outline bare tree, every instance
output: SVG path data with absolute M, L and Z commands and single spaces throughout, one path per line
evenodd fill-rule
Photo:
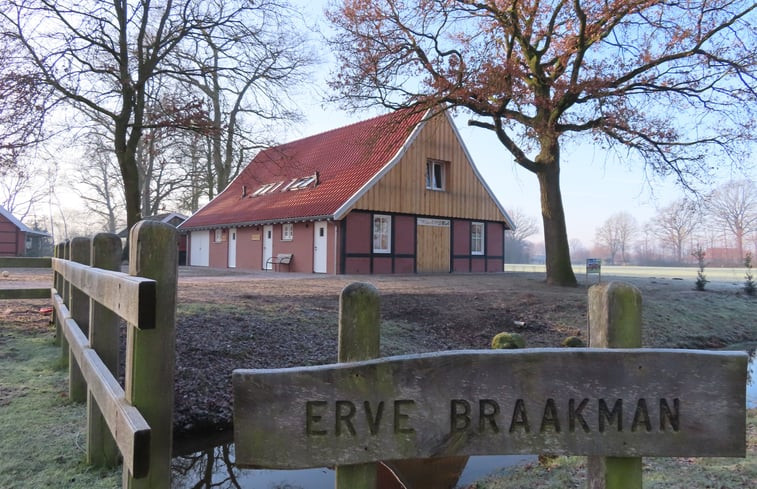
M 44 139 L 43 126 L 50 108 L 48 102 L 50 92 L 37 76 L 35 71 L 26 64 L 23 56 L 18 56 L 22 46 L 11 36 L 4 35 L 0 30 L 0 171 L 4 172 L 18 164 L 21 156 L 32 147 Z
M 620 252 L 622 263 L 626 263 L 627 259 L 626 250 L 630 247 L 631 241 L 638 228 L 635 218 L 625 211 L 611 215 L 596 232 L 595 239 L 598 244 L 607 248 L 610 254 L 611 262 L 615 265 L 615 257 Z
M 188 37 L 234 20 L 240 9 L 237 2 L 208 2 L 196 0 L 162 1 L 143 0 L 138 2 L 123 0 L 100 1 L 88 0 L 1 0 L 0 5 L 0 22 L 2 33 L 23 48 L 24 57 L 34 69 L 34 75 L 60 99 L 86 116 L 106 120 L 113 135 L 113 147 L 122 177 L 128 227 L 134 224 L 141 218 L 141 201 L 137 155 L 139 144 L 146 126 L 147 105 L 153 80 L 164 71 L 166 58 Z M 154 124 L 188 127 L 203 126 L 204 112 L 198 110 L 197 100 L 174 100 L 174 104 L 164 108 L 162 119 L 152 120 Z
M 316 58 L 307 46 L 305 37 L 291 19 L 299 15 L 287 3 L 279 0 L 263 0 L 243 5 L 235 20 L 198 32 L 187 38 L 182 48 L 171 57 L 174 71 L 171 75 L 186 85 L 188 91 L 199 91 L 208 108 L 210 157 L 207 193 L 209 198 L 222 191 L 249 160 L 252 152 L 275 143 L 270 126 L 274 123 L 288 123 L 300 121 L 301 117 L 289 98 L 295 88 L 306 80 L 306 75 Z
M 23 221 L 30 213 L 35 205 L 45 201 L 47 190 L 41 183 L 40 176 L 41 169 L 27 162 L 18 159 L 13 165 L 0 170 L 0 204 L 18 219 Z
M 71 186 L 74 191 L 84 203 L 89 212 L 102 218 L 104 231 L 117 234 L 120 226 L 124 225 L 123 202 L 123 193 L 118 164 L 112 151 L 112 142 L 105 135 L 92 131 L 87 137 L 86 152 L 87 163 L 79 165 Z
M 528 262 L 531 247 L 527 239 L 531 236 L 538 233 L 539 229 L 536 221 L 533 217 L 526 214 L 519 208 L 515 208 L 507 211 L 515 225 L 516 230 L 509 230 L 505 232 L 505 260 L 509 262 L 522 263 Z
M 710 217 L 714 224 L 728 230 L 734 238 L 738 254 L 738 261 L 742 263 L 744 256 L 744 238 L 757 229 L 757 188 L 754 181 L 747 180 L 730 181 L 722 185 L 712 192 L 707 200 L 706 206 Z
M 412 107 L 463 108 L 473 115 L 468 124 L 494 132 L 515 163 L 532 172 L 539 181 L 548 283 L 567 285 L 577 284 L 571 265 L 560 182 L 561 148 L 570 138 L 583 135 L 609 147 L 629 148 L 640 155 L 647 169 L 660 174 L 672 174 L 685 184 L 708 170 L 712 152 L 735 165 L 739 161 L 732 153 L 738 146 L 734 142 L 753 138 L 753 125 L 757 96 L 757 52 L 754 33 L 757 4 L 752 0 L 695 0 L 684 2 L 650 1 L 556 0 L 549 1 L 435 0 L 408 2 L 400 0 L 341 0 L 329 15 L 336 29 L 332 41 L 340 66 L 332 84 L 346 104 L 356 108 L 377 104 L 389 108 Z
M 662 244 L 672 248 L 676 262 L 680 264 L 683 262 L 683 248 L 686 240 L 690 238 L 701 223 L 701 211 L 695 202 L 689 199 L 683 198 L 673 202 L 667 206 L 659 209 L 653 223 L 653 228 L 655 236 L 659 239 Z

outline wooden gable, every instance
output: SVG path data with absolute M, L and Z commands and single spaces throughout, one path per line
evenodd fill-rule
M 355 202 L 353 209 L 381 212 L 385 212 L 504 222 L 510 224 L 499 204 L 479 177 L 452 123 L 449 115 L 445 113 L 426 121 L 416 137 L 409 141 L 409 146 L 396 164 Z M 426 182 L 427 163 L 429 159 L 444 162 L 445 170 L 444 190 L 427 189 Z

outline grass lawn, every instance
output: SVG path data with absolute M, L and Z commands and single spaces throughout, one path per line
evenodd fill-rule
M 86 438 L 85 426 L 86 412 L 85 405 L 69 402 L 67 394 L 67 369 L 61 368 L 60 349 L 53 345 L 53 333 L 47 325 L 47 319 L 32 312 L 22 319 L 19 308 L 7 308 L 0 317 L 0 452 L 0 486 L 4 489 L 64 488 L 69 489 L 109 489 L 120 487 L 121 468 L 106 470 L 89 467 L 84 463 Z

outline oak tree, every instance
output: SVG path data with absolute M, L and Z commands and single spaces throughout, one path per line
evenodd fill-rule
M 357 107 L 379 104 L 389 108 L 414 107 L 462 108 L 472 114 L 469 124 L 494 132 L 516 163 L 534 174 L 539 180 L 548 283 L 568 285 L 577 283 L 571 266 L 560 184 L 561 148 L 574 137 L 585 135 L 599 145 L 630 148 L 650 171 L 674 176 L 686 186 L 715 161 L 732 161 L 736 143 L 750 136 L 757 99 L 755 23 L 756 4 L 750 0 L 694 0 L 683 2 L 650 0 L 344 0 L 328 14 L 336 30 L 331 42 L 340 64 L 331 84 L 348 106 Z M 706 159 L 716 154 L 721 160 Z

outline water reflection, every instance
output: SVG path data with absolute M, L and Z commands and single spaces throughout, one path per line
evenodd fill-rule
M 325 468 L 298 470 L 243 470 L 236 467 L 233 462 L 234 458 L 233 444 L 228 443 L 199 451 L 189 455 L 174 457 L 172 465 L 174 489 L 208 489 L 212 488 L 223 489 L 332 489 L 334 485 L 334 471 Z
M 178 456 L 173 459 L 173 489 L 333 489 L 335 485 L 335 475 L 333 470 L 325 468 L 298 470 L 241 470 L 234 465 L 234 447 L 231 442 L 202 450 L 189 455 Z M 515 455 L 517 456 L 484 456 L 470 457 L 458 481 L 457 487 L 466 487 L 477 480 L 511 466 L 536 461 L 536 456 Z

